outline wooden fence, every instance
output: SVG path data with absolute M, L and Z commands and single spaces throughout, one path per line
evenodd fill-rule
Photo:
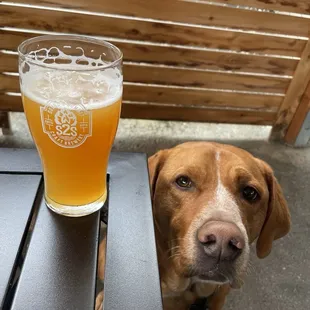
M 252 0 L 212 0 L 212 2 L 196 0 L 34 0 L 16 0 L 12 2 L 0 2 L 0 111 L 22 111 L 17 72 L 17 46 L 27 38 L 48 33 L 81 34 L 104 38 L 118 46 L 124 52 L 124 102 L 122 116 L 139 118 L 220 122 L 273 125 L 273 138 L 283 138 L 295 115 L 295 131 L 301 124 L 309 109 L 306 103 L 303 109 L 299 107 L 310 78 L 310 45 L 309 41 L 310 21 L 310 1 L 306 0 L 285 1 L 277 0 L 270 1 Z

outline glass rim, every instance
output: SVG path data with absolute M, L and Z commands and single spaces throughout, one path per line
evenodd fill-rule
M 113 44 L 107 41 L 92 37 L 88 36 L 78 35 L 60 35 L 62 34 L 55 35 L 42 35 L 31 38 L 25 40 L 19 45 L 17 50 L 18 52 L 18 56 L 31 64 L 38 66 L 55 70 L 68 71 L 94 71 L 111 68 L 116 66 L 121 63 L 123 58 L 123 54 L 121 50 Z M 86 43 L 87 42 L 110 48 L 117 52 L 118 56 L 116 59 L 105 65 L 93 67 L 83 66 L 80 68 L 77 66 L 71 69 L 67 67 L 68 68 L 63 68 L 60 66 L 55 66 L 55 64 L 49 64 L 41 63 L 27 56 L 27 54 L 23 53 L 22 50 L 26 45 L 37 42 L 44 41 L 48 41 L 52 39 L 61 41 L 65 40 L 72 41 L 80 41 Z

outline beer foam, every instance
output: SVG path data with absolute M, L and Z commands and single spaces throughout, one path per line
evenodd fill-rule
M 49 49 L 42 49 L 29 53 L 26 58 L 20 66 L 21 88 L 23 94 L 32 100 L 40 104 L 53 107 L 75 110 L 96 109 L 104 107 L 112 104 L 121 98 L 122 92 L 122 75 L 119 69 L 115 67 L 104 68 L 109 64 L 100 59 L 94 59 L 86 57 L 83 51 L 81 56 L 69 56 L 54 47 Z

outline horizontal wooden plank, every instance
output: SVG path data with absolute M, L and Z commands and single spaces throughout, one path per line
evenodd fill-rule
M 215 72 L 192 70 L 177 68 L 141 65 L 131 64 L 124 64 L 124 75 L 125 81 L 156 84 L 169 84 L 181 86 L 198 87 L 217 89 L 222 89 L 248 91 L 275 93 L 285 93 L 291 79 L 276 77 L 260 76 L 256 76 L 235 74 L 231 74 L 219 71 Z
M 253 55 L 242 53 L 229 53 L 211 50 L 213 51 L 203 49 L 183 48 L 172 47 L 159 44 L 155 45 L 146 44 L 142 42 L 129 42 L 114 40 L 112 42 L 120 48 L 124 54 L 124 60 L 128 61 L 153 63 L 180 66 L 186 66 L 194 68 L 220 70 L 225 70 L 263 73 L 267 74 L 292 75 L 298 63 L 298 59 L 291 59 L 265 56 Z M 15 50 L 19 44 L 27 38 L 37 36 L 38 34 L 15 31 L 0 30 L 0 49 Z
M 8 92 L 20 92 L 19 77 L 15 75 L 9 75 L 2 73 L 0 73 L 0 91 L 1 93 Z
M 268 10 L 274 10 L 278 11 L 295 13 L 304 14 L 310 14 L 310 4 L 309 0 L 294 0 L 290 1 L 276 0 L 263 0 L 265 1 L 259 0 L 212 0 L 212 2 L 217 3 L 229 4 L 234 5 L 242 5 L 247 7 L 251 7 L 263 9 Z
M 181 107 L 177 107 L 154 105 L 128 104 L 124 104 L 122 108 L 122 118 L 133 118 L 165 120 L 190 121 L 208 122 L 225 123 L 248 124 L 271 125 L 273 124 L 276 114 L 262 111 L 255 112 L 251 111 L 223 110 Z
M 266 109 L 276 111 L 283 100 L 282 96 L 271 95 L 253 94 L 233 92 L 216 91 L 200 88 L 168 87 L 168 86 L 144 84 L 125 83 L 123 96 L 124 100 L 147 102 L 165 103 L 190 106 L 195 105 L 199 106 L 226 107 L 251 108 L 256 109 Z M 0 93 L 13 92 L 20 92 L 18 77 L 16 76 L 0 74 Z
M 280 104 L 283 100 L 283 97 L 277 96 L 270 96 L 230 92 L 210 91 L 197 88 L 196 90 L 184 88 L 167 88 L 160 86 L 157 87 L 145 85 L 132 84 L 132 85 L 124 85 L 124 99 L 126 100 L 147 102 L 166 103 L 181 105 L 207 106 L 218 107 L 220 106 L 225 107 L 231 107 L 261 109 L 267 109 L 277 111 Z
M 10 54 L 6 53 L 1 50 L 0 51 L 0 72 L 17 72 L 18 70 L 18 58 L 17 54 Z
M 161 84 L 166 84 L 183 86 L 206 87 L 204 88 L 225 89 L 275 93 L 285 93 L 290 81 L 290 78 L 263 76 L 246 75 L 214 71 L 205 71 L 180 68 L 170 66 L 166 67 L 161 66 L 136 63 L 131 63 L 125 62 L 123 69 L 125 81 L 142 83 Z M 11 54 L 5 54 L 0 52 L 0 72 L 16 72 L 18 67 L 18 60 L 17 55 Z
M 20 96 L 13 96 L 6 94 L 0 92 L 0 111 L 17 112 L 22 112 L 23 110 L 23 108 L 21 98 Z
M 148 41 L 183 45 L 198 46 L 212 48 L 251 52 L 267 54 L 276 54 L 290 56 L 300 56 L 305 44 L 305 40 L 295 38 L 249 33 L 231 30 L 206 28 L 146 21 L 107 16 L 102 16 L 72 12 L 50 10 L 17 6 L 4 5 L 0 3 L 0 27 L 10 27 L 46 31 L 51 31 L 120 38 L 121 39 L 126 39 Z
M 133 104 L 124 102 L 122 108 L 122 118 L 135 118 L 150 119 L 169 120 L 192 121 L 228 123 L 260 124 L 263 125 L 272 125 L 277 114 L 275 112 L 238 110 L 215 109 L 201 108 L 179 107 L 160 105 L 139 104 L 135 103 Z M 20 96 L 9 96 L 0 93 L 0 110 L 16 111 L 20 112 L 23 111 Z
M 179 22 L 205 25 L 247 29 L 295 35 L 308 36 L 309 28 L 310 24 L 308 19 L 292 16 L 259 11 L 255 10 L 245 10 L 236 8 L 217 6 L 208 2 L 187 0 L 176 0 L 162 1 L 152 0 L 148 1 L 142 0 L 93 0 L 88 2 L 84 0 L 28 0 L 26 4 L 33 4 L 75 9 L 131 16 Z M 13 0 L 17 3 L 24 3 L 26 0 Z

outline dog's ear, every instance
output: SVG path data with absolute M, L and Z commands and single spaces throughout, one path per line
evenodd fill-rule
M 167 155 L 167 150 L 162 150 L 152 155 L 154 156 L 149 157 L 148 162 L 149 174 L 149 178 L 151 190 L 151 194 L 152 198 L 152 200 L 155 194 L 156 186 L 156 185 L 159 174 L 160 171 L 163 165 Z
M 271 251 L 273 241 L 280 238 L 284 236 L 289 232 L 291 223 L 290 215 L 286 200 L 284 196 L 281 188 L 277 180 L 274 175 L 273 171 L 269 165 L 262 161 L 258 159 L 261 168 L 265 176 L 266 182 L 268 186 L 269 196 L 268 210 L 267 211 L 266 218 L 256 244 L 257 255 L 259 258 L 263 258 L 269 255 Z

